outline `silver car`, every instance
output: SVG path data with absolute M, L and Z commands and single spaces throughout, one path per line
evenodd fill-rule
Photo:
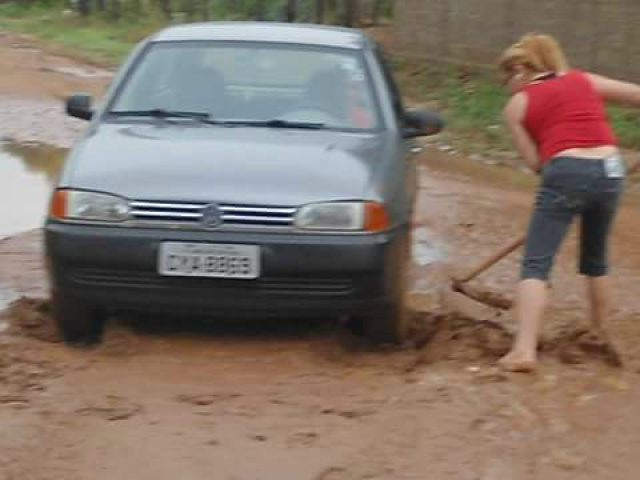
M 89 97 L 80 93 L 67 99 L 67 114 L 90 121 L 86 132 L 73 148 L 53 194 L 45 229 L 46 250 L 56 322 L 66 341 L 73 343 L 99 342 L 107 312 L 113 309 L 190 312 L 212 316 L 316 316 L 345 315 L 355 327 L 376 341 L 402 342 L 407 329 L 403 297 L 410 242 L 410 223 L 416 188 L 415 167 L 410 160 L 412 138 L 439 132 L 443 120 L 434 112 L 405 108 L 378 44 L 357 30 L 307 25 L 256 23 L 203 23 L 169 27 L 139 44 L 119 71 L 100 106 L 93 108 Z

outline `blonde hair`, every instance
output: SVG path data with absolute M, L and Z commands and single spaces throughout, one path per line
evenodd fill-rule
M 514 67 L 520 65 L 535 73 L 550 72 L 548 71 L 561 72 L 569 69 L 569 65 L 565 55 L 561 47 L 554 37 L 544 34 L 528 33 L 522 37 L 519 41 L 505 50 L 499 58 L 498 63 L 498 67 L 503 71 L 507 72 L 513 70 Z

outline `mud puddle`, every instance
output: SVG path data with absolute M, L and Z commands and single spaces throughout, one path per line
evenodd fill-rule
M 102 79 L 111 79 L 114 74 L 110 71 L 94 68 L 75 66 L 43 66 L 40 71 L 59 73 L 70 76 L 75 77 L 91 79 L 95 78 Z
M 18 298 L 18 295 L 11 289 L 0 285 L 0 311 L 6 309 L 10 303 Z
M 40 227 L 43 223 L 52 186 L 63 164 L 66 150 L 39 144 L 27 143 L 16 143 L 4 141 L 0 143 L 0 188 L 6 201 L 0 203 L 0 239 L 5 237 Z
M 28 99 L 17 97 L 0 98 L 0 125 L 2 129 L 2 138 L 14 142 L 42 143 L 63 148 L 69 148 L 87 127 L 87 122 L 70 117 L 65 114 L 65 108 L 62 99 Z
M 443 240 L 439 239 L 436 233 L 425 227 L 421 227 L 414 230 L 413 234 L 412 257 L 414 263 L 421 267 L 443 262 L 447 259 L 447 250 Z
M 18 297 L 16 293 L 12 290 L 7 288 L 0 285 L 0 334 L 4 333 L 9 327 L 8 315 L 3 314 L 5 309 Z

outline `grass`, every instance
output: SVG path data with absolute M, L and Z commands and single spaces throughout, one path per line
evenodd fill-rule
M 410 103 L 425 104 L 441 111 L 446 117 L 448 125 L 447 141 L 472 152 L 483 152 L 487 150 L 509 150 L 510 141 L 501 123 L 501 110 L 507 98 L 503 89 L 487 70 L 448 66 L 424 61 L 410 60 L 400 57 L 395 57 L 393 67 L 403 92 Z
M 15 32 L 28 34 L 49 42 L 56 49 L 62 50 L 92 63 L 114 66 L 122 62 L 134 45 L 146 36 L 162 27 L 163 23 L 158 18 L 151 16 L 142 21 L 127 19 L 115 22 L 99 16 L 82 19 L 60 8 L 54 9 L 37 6 L 30 8 L 19 7 L 14 4 L 0 4 L 0 26 L 4 29 Z
M 622 146 L 640 151 L 640 111 L 626 108 L 616 107 L 609 107 L 609 116 Z
M 485 69 L 437 65 L 430 62 L 411 60 L 396 56 L 393 65 L 404 93 L 412 102 L 431 105 L 445 113 L 449 127 L 442 139 L 468 153 L 507 152 L 512 150 L 511 140 L 502 125 L 500 112 L 507 98 L 496 77 Z M 33 6 L 28 8 L 15 3 L 0 4 L 0 27 L 13 31 L 30 34 L 40 38 L 76 57 L 98 64 L 116 65 L 120 63 L 135 44 L 149 34 L 167 23 L 158 15 L 134 16 L 129 13 L 129 17 L 117 22 L 96 16 L 85 20 L 64 11 L 61 6 Z M 640 112 L 613 106 L 609 110 L 613 126 L 620 139 L 622 146 L 633 149 L 640 149 Z
M 512 144 L 508 134 L 501 123 L 501 111 L 507 100 L 507 94 L 494 75 L 486 69 L 466 67 L 456 67 L 430 64 L 426 62 L 396 58 L 394 68 L 404 92 L 412 102 L 431 105 L 443 111 L 447 118 L 451 135 L 447 138 L 459 148 L 468 151 L 512 151 Z M 614 106 L 609 106 L 608 111 L 611 122 L 622 146 L 631 149 L 640 149 L 640 110 Z

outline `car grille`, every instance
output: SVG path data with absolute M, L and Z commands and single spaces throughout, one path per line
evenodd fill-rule
M 207 226 L 203 223 L 204 217 L 204 210 L 211 204 L 205 203 L 193 203 L 146 201 L 132 201 L 131 206 L 131 215 L 137 223 L 167 223 L 188 226 Z M 293 222 L 293 217 L 296 211 L 296 207 L 243 205 L 231 204 L 216 204 L 221 214 L 221 223 L 225 225 L 266 226 L 291 226 Z
M 354 289 L 353 280 L 340 278 L 312 278 L 302 277 L 288 278 L 284 277 L 274 278 L 261 278 L 249 281 L 245 280 L 221 279 L 182 277 L 167 277 L 147 272 L 126 271 L 111 269 L 80 269 L 75 271 L 73 277 L 75 281 L 86 285 L 120 287 L 147 288 L 187 288 L 194 289 L 203 288 L 210 293 L 212 288 L 219 292 L 227 290 L 232 291 L 249 288 L 253 291 L 267 293 L 284 293 L 293 294 L 297 293 L 326 294 L 348 294 Z

